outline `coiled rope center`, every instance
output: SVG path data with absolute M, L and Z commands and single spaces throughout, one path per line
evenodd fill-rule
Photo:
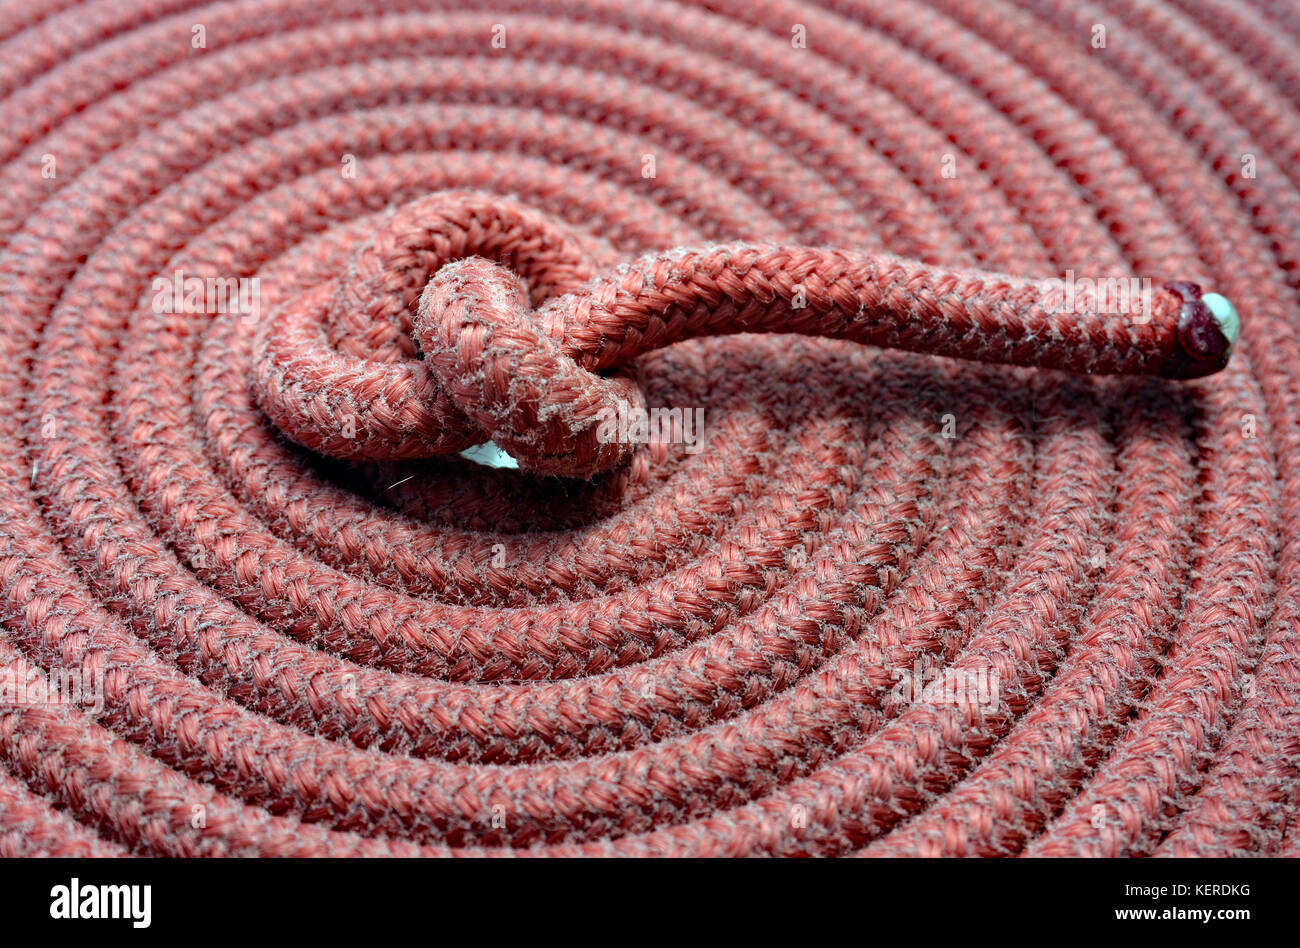
M 378 6 L 347 0 L 55 0 L 0 9 L 0 424 L 0 853 L 283 854 L 1242 854 L 1300 847 L 1300 180 L 1296 11 L 1280 0 L 1138 0 L 1109 8 L 1066 0 L 718 0 L 629 4 L 615 0 L 411 0 Z M 705 419 L 686 441 L 607 433 L 600 419 L 641 409 Z M 189 283 L 260 291 L 257 306 L 170 305 Z M 489 469 L 459 456 L 491 441 L 523 469 Z

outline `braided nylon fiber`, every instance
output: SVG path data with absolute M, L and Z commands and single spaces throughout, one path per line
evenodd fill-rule
M 51 1 L 0 5 L 0 439 L 0 854 L 1300 855 L 1300 350 L 1300 14 L 1289 0 L 890 0 L 654 2 L 262 0 L 199 5 L 180 0 Z M 1235 303 L 1243 331 L 1226 369 L 1187 360 L 1170 280 L 1190 281 Z M 1046 299 L 1063 275 L 1152 279 L 1148 312 L 1058 312 Z M 600 438 L 594 418 L 662 406 L 700 412 L 699 442 Z M 174 275 L 257 286 L 247 312 L 159 306 Z M 521 469 L 487 467 L 458 454 L 491 438 Z M 82 683 L 75 701 L 31 684 Z

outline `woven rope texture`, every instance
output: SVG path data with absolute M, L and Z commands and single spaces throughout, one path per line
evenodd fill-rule
M 265 0 L 199 5 L 180 0 L 0 4 L 0 621 L 0 855 L 570 855 L 1300 855 L 1300 15 L 1290 0 L 891 0 L 632 2 Z M 1218 330 L 1212 292 L 1236 305 L 1242 337 Z M 622 421 L 676 412 L 676 425 L 637 437 Z M 460 453 L 489 441 L 519 466 L 488 466 Z M 1118 304 L 1096 287 L 1139 290 Z

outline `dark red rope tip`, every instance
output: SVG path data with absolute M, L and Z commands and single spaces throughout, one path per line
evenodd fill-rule
M 1176 347 L 1161 374 L 1168 378 L 1187 379 L 1210 375 L 1225 368 L 1236 343 L 1239 323 L 1235 308 L 1222 297 L 1211 293 L 1207 303 L 1200 286 L 1192 282 L 1173 281 L 1164 284 L 1164 289 L 1177 295 L 1182 302 L 1177 315 Z

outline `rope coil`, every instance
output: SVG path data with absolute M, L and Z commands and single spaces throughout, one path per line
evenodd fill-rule
M 1110 13 L 1059 0 L 783 3 L 503 2 L 492 14 L 436 0 L 362 9 L 347 0 L 266 0 L 218 5 L 104 2 L 0 6 L 0 176 L 0 345 L 13 371 L 0 375 L 0 853 L 216 855 L 434 854 L 1209 855 L 1294 852 L 1300 839 L 1300 584 L 1296 580 L 1300 236 L 1298 20 L 1284 3 L 1136 2 Z M 598 418 L 661 407 L 703 411 L 701 444 L 605 439 Z M 156 305 L 172 273 L 210 288 L 256 279 L 258 303 L 244 312 Z M 1154 274 L 1145 310 L 1063 304 L 1062 275 L 1093 287 Z M 456 456 L 490 438 L 523 468 L 494 470 Z

